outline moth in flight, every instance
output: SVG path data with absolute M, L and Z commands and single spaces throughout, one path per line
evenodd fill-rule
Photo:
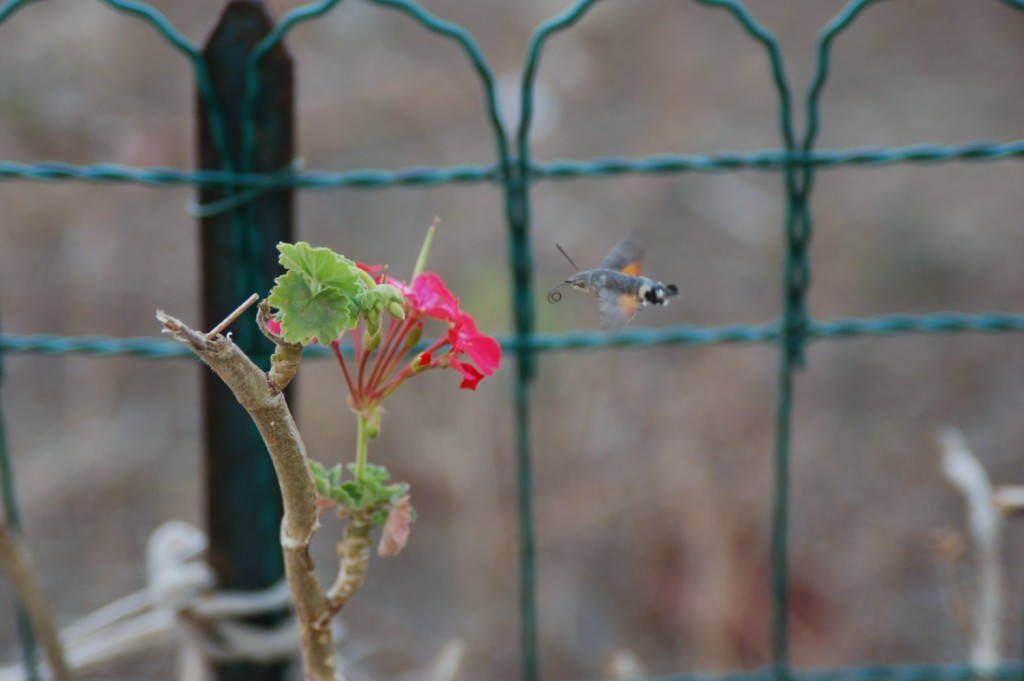
M 597 268 L 577 272 L 551 289 L 547 295 L 548 302 L 555 303 L 561 300 L 562 294 L 558 289 L 566 285 L 597 296 L 602 327 L 611 330 L 619 329 L 630 321 L 640 306 L 655 305 L 667 305 L 672 297 L 678 294 L 678 287 L 673 284 L 665 284 L 642 275 L 642 261 L 646 247 L 646 240 L 642 232 L 634 231 L 615 246 Z M 559 250 L 573 266 L 579 269 L 559 245 Z

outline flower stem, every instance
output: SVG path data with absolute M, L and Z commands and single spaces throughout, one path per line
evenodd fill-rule
M 368 439 L 367 435 L 368 425 L 368 416 L 361 412 L 357 414 L 358 422 L 357 439 L 356 466 L 355 477 L 357 483 L 361 489 L 365 482 L 365 474 L 367 459 L 367 449 Z
M 350 393 L 354 398 L 357 393 L 347 369 L 347 367 L 340 349 L 340 345 L 338 341 L 331 341 L 330 346 L 343 372 Z
M 363 377 L 362 373 L 363 369 L 364 350 L 362 340 L 362 334 L 358 327 L 352 332 L 353 353 L 358 370 L 355 384 L 358 390 L 353 392 L 353 398 L 355 399 L 356 395 L 363 393 Z
M 391 325 L 386 343 L 378 353 L 375 362 L 373 373 L 371 375 L 370 388 L 375 394 L 383 380 L 390 376 L 398 362 L 394 361 L 396 354 L 399 360 L 404 353 L 404 340 L 417 321 L 410 317 L 403 321 L 392 320 Z
M 413 364 L 410 362 L 406 367 L 383 386 L 382 386 L 377 394 L 377 401 L 384 401 L 400 384 L 414 373 Z
M 384 341 L 378 349 L 373 366 L 368 381 L 368 387 L 371 392 L 375 390 L 381 379 L 386 361 L 394 353 L 395 338 L 400 326 L 409 323 L 404 321 L 400 322 L 393 318 L 389 318 L 387 334 Z

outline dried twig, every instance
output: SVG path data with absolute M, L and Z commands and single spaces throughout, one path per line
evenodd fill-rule
M 55 624 L 33 570 L 30 557 L 20 538 L 11 531 L 4 523 L 0 522 L 0 567 L 8 576 L 18 598 L 25 610 L 51 670 L 54 681 L 71 681 L 73 676 L 67 663 Z
M 213 338 L 222 332 L 252 305 L 259 299 L 258 294 L 253 293 L 248 299 L 241 304 L 216 326 L 205 335 L 208 340 Z

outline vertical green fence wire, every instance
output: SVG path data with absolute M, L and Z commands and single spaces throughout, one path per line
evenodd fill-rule
M 790 157 L 783 166 L 783 179 L 786 198 L 785 236 L 787 245 L 782 280 L 784 306 L 780 328 L 778 378 L 776 402 L 774 460 L 775 467 L 771 519 L 771 585 L 773 608 L 771 639 L 773 668 L 776 681 L 783 681 L 789 677 L 788 590 L 789 467 L 793 402 L 794 370 L 803 365 L 803 349 L 807 336 L 806 297 L 810 274 L 806 248 L 811 232 L 808 196 L 799 169 Z M 726 8 L 747 32 L 764 47 L 768 56 L 772 75 L 779 99 L 778 119 L 784 149 L 791 155 L 795 150 L 795 136 L 792 115 L 791 93 L 779 45 L 773 35 L 755 20 L 741 3 L 728 0 L 699 0 L 704 4 Z
M 810 340 L 869 334 L 879 336 L 908 333 L 1024 331 L 1024 315 L 1001 313 L 974 315 L 945 313 L 815 321 L 806 309 L 811 272 L 808 248 L 814 230 L 810 202 L 816 168 L 849 164 L 930 163 L 956 160 L 985 161 L 1024 157 L 1024 142 L 927 145 L 894 149 L 814 150 L 821 124 L 820 101 L 828 76 L 832 43 L 862 12 L 883 0 L 851 0 L 823 29 L 817 41 L 817 66 L 806 95 L 806 127 L 801 137 L 795 132 L 792 97 L 779 44 L 739 0 L 692 0 L 696 4 L 723 9 L 765 50 L 778 101 L 781 148 L 744 154 L 724 152 L 709 156 L 658 155 L 650 158 L 533 161 L 529 141 L 535 83 L 546 41 L 580 21 L 600 0 L 578 0 L 562 13 L 542 23 L 531 35 L 522 72 L 519 119 L 514 131 L 500 118 L 492 71 L 471 35 L 458 25 L 438 18 L 411 0 L 365 0 L 371 4 L 401 12 L 426 30 L 458 44 L 482 81 L 484 107 L 495 139 L 496 159 L 492 166 L 297 174 L 289 165 L 291 149 L 265 157 L 268 130 L 290 129 L 291 120 L 270 122 L 259 98 L 282 89 L 261 69 L 282 50 L 284 37 L 295 25 L 322 16 L 340 4 L 340 0 L 318 0 L 290 10 L 276 26 L 263 25 L 257 38 L 245 38 L 246 58 L 230 67 L 231 95 L 224 91 L 224 79 L 203 54 L 149 5 L 135 0 L 100 0 L 103 4 L 147 23 L 191 64 L 204 114 L 202 126 L 207 154 L 200 170 L 137 169 L 105 164 L 83 166 L 55 163 L 19 164 L 0 161 L 0 179 L 51 181 L 135 182 L 156 186 L 192 185 L 202 190 L 197 210 L 208 234 L 223 238 L 225 279 L 215 287 L 234 303 L 252 291 L 266 290 L 275 240 L 288 236 L 255 229 L 261 215 L 274 214 L 267 221 L 280 225 L 288 222 L 291 189 L 377 188 L 395 185 L 430 186 L 451 182 L 492 182 L 504 191 L 512 288 L 514 334 L 502 342 L 516 357 L 514 392 L 518 502 L 522 679 L 536 681 L 541 678 L 532 499 L 530 387 L 536 352 L 587 348 L 735 342 L 772 342 L 779 345 L 771 523 L 772 667 L 747 677 L 761 681 L 778 681 L 798 677 L 807 681 L 897 679 L 901 681 L 961 680 L 981 676 L 967 665 L 856 668 L 842 671 L 799 672 L 790 667 L 788 633 L 788 591 L 789 467 L 795 372 L 804 366 L 804 348 Z M 530 196 L 533 183 L 550 178 L 607 177 L 630 173 L 662 174 L 745 168 L 779 173 L 787 206 L 780 234 L 786 247 L 782 273 L 783 307 L 778 320 L 761 326 L 705 327 L 682 326 L 656 330 L 631 329 L 613 337 L 589 331 L 550 336 L 536 333 Z M 85 352 L 107 355 L 131 353 L 151 357 L 177 357 L 183 353 L 156 340 L 128 339 L 0 336 L 0 347 L 29 352 Z M 1024 678 L 1024 666 L 1014 663 L 986 673 L 987 678 Z M 0 25 L 19 8 L 42 0 L 8 0 L 0 5 Z M 6 486 L 10 481 L 0 419 L 0 473 Z M 213 325 L 226 301 L 211 305 L 205 323 Z M 997 0 L 1009 8 L 1024 10 L 1024 0 Z M 236 0 L 233 4 L 253 9 L 259 2 Z M 221 247 L 211 241 L 203 250 L 216 251 Z M 694 675 L 680 674 L 669 679 L 695 679 Z M 5 486 L 4 503 L 14 503 Z

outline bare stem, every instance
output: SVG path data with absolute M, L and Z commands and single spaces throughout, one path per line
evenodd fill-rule
M 278 391 L 283 390 L 291 381 L 297 372 L 301 359 L 303 346 L 286 342 L 283 337 L 271 331 L 267 326 L 267 321 L 270 317 L 270 305 L 266 299 L 259 304 L 257 319 L 257 324 L 262 333 L 275 344 L 276 348 L 271 360 L 271 368 L 268 375 L 270 381 Z
M 73 677 L 65 657 L 53 619 L 35 575 L 29 554 L 20 539 L 4 524 L 0 522 L 0 567 L 8 575 L 18 599 L 24 608 L 52 672 L 54 681 L 70 681 Z
M 157 318 L 164 326 L 165 331 L 194 351 L 224 382 L 253 419 L 270 453 L 281 491 L 284 508 L 281 535 L 287 577 L 299 623 L 305 676 L 308 681 L 335 681 L 338 677 L 327 598 L 309 552 L 309 543 L 318 525 L 314 482 L 303 443 L 282 392 L 273 385 L 266 374 L 245 355 L 231 340 L 221 336 L 210 339 L 163 312 L 157 312 Z
M 345 531 L 344 540 L 338 547 L 341 563 L 337 578 L 327 595 L 332 615 L 346 605 L 365 580 L 371 549 L 370 532 L 372 528 L 372 522 L 369 514 L 365 512 L 355 512 L 349 518 L 349 523 Z

